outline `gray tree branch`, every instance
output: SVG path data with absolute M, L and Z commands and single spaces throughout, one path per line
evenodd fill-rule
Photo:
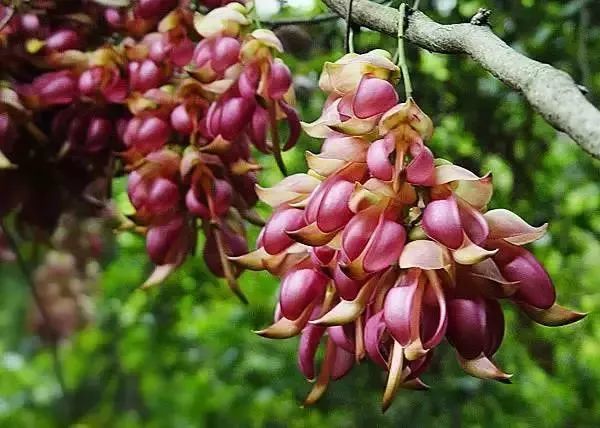
M 600 112 L 584 97 L 576 84 L 568 74 L 549 65 L 533 60 L 514 50 L 492 32 L 489 27 L 467 23 L 461 24 L 442 25 L 432 20 L 420 11 L 414 11 L 409 15 L 404 37 L 414 44 L 432 52 L 448 54 L 466 54 L 494 76 L 512 88 L 521 92 L 533 108 L 553 126 L 569 135 L 574 141 L 593 157 L 600 158 Z M 397 35 L 399 14 L 395 9 L 365 0 L 353 0 L 352 19 L 354 23 L 391 35 Z M 348 0 L 324 0 L 330 9 L 342 17 L 346 15 Z

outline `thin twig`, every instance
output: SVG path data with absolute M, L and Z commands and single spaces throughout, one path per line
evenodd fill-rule
M 346 26 L 345 39 L 344 48 L 346 53 L 352 53 L 354 52 L 352 24 L 351 20 L 352 16 L 352 12 L 353 0 L 348 0 L 348 4 L 346 18 L 345 16 Z
M 398 26 L 398 65 L 402 72 L 405 94 L 407 100 L 412 97 L 412 86 L 409 73 L 405 55 L 404 40 L 404 32 L 406 12 L 406 4 L 402 3 L 399 8 L 400 16 Z
M 277 125 L 275 108 L 273 103 L 271 103 L 268 109 L 270 125 L 272 148 L 274 158 L 279 169 L 284 176 L 288 175 L 287 169 L 283 160 L 281 150 L 280 144 L 279 131 Z
M 0 226 L 4 232 L 7 241 L 15 255 L 17 265 L 30 291 L 35 303 L 44 323 L 52 331 L 51 351 L 53 364 L 53 368 L 57 382 L 59 386 L 62 401 L 64 406 L 65 414 L 68 414 L 67 391 L 62 366 L 60 359 L 58 347 L 58 336 L 51 322 L 51 317 L 43 303 L 43 300 L 39 293 L 31 276 L 31 270 L 21 252 L 15 239 L 1 219 L 0 220 Z
M 338 15 L 334 13 L 324 13 L 313 17 L 301 18 L 285 18 L 270 20 L 261 20 L 261 23 L 266 26 L 272 27 L 276 27 L 288 25 L 311 25 L 329 21 L 339 19 Z

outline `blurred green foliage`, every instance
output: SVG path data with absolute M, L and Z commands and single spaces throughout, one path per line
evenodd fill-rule
M 534 325 L 507 305 L 507 335 L 496 359 L 509 372 L 515 373 L 512 386 L 481 381 L 462 375 L 448 346 L 436 355 L 433 367 L 423 378 L 432 386 L 431 392 L 401 392 L 389 412 L 382 416 L 378 407 L 384 383 L 381 371 L 365 363 L 331 387 L 323 400 L 312 409 L 299 406 L 310 387 L 296 369 L 296 340 L 269 341 L 250 333 L 270 322 L 278 283 L 266 273 L 245 272 L 240 282 L 251 303 L 245 308 L 230 294 L 224 283 L 210 276 L 199 256 L 192 258 L 161 287 L 145 292 L 136 289 L 150 270 L 140 238 L 127 232 L 118 236 L 112 253 L 106 258 L 95 322 L 59 347 L 68 393 L 62 398 L 53 370 L 51 352 L 25 329 L 25 312 L 29 297 L 19 272 L 11 265 L 1 266 L 0 309 L 0 425 L 14 427 L 217 427 L 419 426 L 488 427 L 600 427 L 600 167 L 572 142 L 549 126 L 516 94 L 464 57 L 432 54 L 409 46 L 410 67 L 417 101 L 432 118 L 437 128 L 431 144 L 435 154 L 481 173 L 493 171 L 496 190 L 492 206 L 510 208 L 534 225 L 550 222 L 549 235 L 532 247 L 555 281 L 561 304 L 591 313 L 584 321 L 567 327 L 553 329 Z M 521 52 L 567 71 L 590 91 L 590 100 L 600 101 L 600 56 L 591 53 L 600 52 L 600 9 L 594 1 L 474 1 L 439 0 L 421 2 L 421 9 L 440 22 L 465 22 L 479 6 L 493 9 L 492 26 L 501 37 Z M 343 23 L 329 20 L 319 25 L 284 27 L 276 29 L 290 51 L 286 58 L 296 76 L 299 106 L 305 122 L 317 117 L 324 100 L 315 83 L 323 63 L 342 55 Z M 354 41 L 359 52 L 378 47 L 394 50 L 394 39 L 363 29 Z M 304 169 L 303 151 L 318 151 L 319 142 L 304 136 L 297 149 L 284 155 L 292 172 Z M 313 9 L 286 7 L 277 16 L 317 15 L 326 9 L 317 3 Z M 262 159 L 266 164 L 260 181 L 267 186 L 280 178 L 269 159 Z M 114 184 L 121 205 L 126 199 L 121 181 Z M 248 232 L 255 239 L 257 229 Z

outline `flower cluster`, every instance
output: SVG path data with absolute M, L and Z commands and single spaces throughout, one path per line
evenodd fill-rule
M 65 339 L 92 320 L 94 313 L 94 309 L 92 296 L 96 291 L 100 276 L 98 259 L 104 251 L 106 226 L 103 221 L 93 217 L 82 220 L 71 214 L 62 215 L 51 239 L 53 249 L 45 254 L 44 261 L 34 269 L 32 280 L 35 288 L 36 297 L 30 304 L 28 316 L 29 327 L 45 341 L 51 343 Z
M 426 144 L 433 132 L 432 122 L 411 99 L 399 104 L 395 86 L 399 71 L 386 52 L 374 51 L 361 55 L 349 53 L 335 63 L 325 63 L 319 86 L 329 95 L 320 119 L 304 126 L 308 134 L 325 139 L 321 153 L 307 155 L 309 173 L 292 175 L 271 188 L 258 188 L 259 198 L 275 209 L 259 237 L 257 250 L 233 259 L 242 266 L 257 270 L 265 269 L 282 278 L 274 324 L 257 333 L 268 338 L 287 338 L 301 334 L 298 356 L 299 367 L 306 378 L 317 381 L 305 402 L 311 404 L 323 394 L 329 381 L 342 377 L 358 362 L 367 357 L 389 373 L 382 406 L 388 408 L 398 388 L 427 389 L 420 377 L 429 365 L 435 348 L 446 338 L 455 349 L 462 368 L 472 376 L 508 382 L 511 376 L 501 371 L 491 359 L 502 342 L 505 325 L 500 300 L 514 304 L 536 322 L 546 325 L 564 325 L 585 316 L 557 305 L 553 284 L 542 266 L 523 246 L 542 237 L 547 226 L 532 227 L 513 212 L 503 209 L 486 210 L 492 194 L 492 175 L 480 176 L 442 159 L 436 159 Z M 315 356 L 324 337 L 325 351 L 318 375 L 315 366 Z
M 128 193 L 135 212 L 131 219 L 146 236 L 148 254 L 157 267 L 145 285 L 157 283 L 183 262 L 195 248 L 197 227 L 206 233 L 204 257 L 214 275 L 224 276 L 235 291 L 239 269 L 230 265 L 227 256 L 245 253 L 244 220 L 259 221 L 252 209 L 257 200 L 254 188 L 258 166 L 251 157 L 251 147 L 274 155 L 283 170 L 281 151 L 293 147 L 300 133 L 300 121 L 295 111 L 290 69 L 276 56 L 283 51 L 280 41 L 270 30 L 253 29 L 250 6 L 225 0 L 200 2 L 200 6 L 212 9 L 205 15 L 193 11 L 198 2 L 171 0 L 140 0 L 122 8 L 105 6 L 114 2 L 90 1 L 77 2 L 44 2 L 46 13 L 33 2 L 16 11 L 1 5 L 0 16 L 10 17 L 0 32 L 0 60 L 9 65 L 7 81 L 1 82 L 0 121 L 0 217 L 16 210 L 23 223 L 39 225 L 51 232 L 61 213 L 86 200 L 101 209 L 110 192 L 110 182 L 114 173 L 128 173 Z M 287 123 L 287 141 L 280 142 L 279 123 Z M 103 17 L 99 24 L 94 16 Z

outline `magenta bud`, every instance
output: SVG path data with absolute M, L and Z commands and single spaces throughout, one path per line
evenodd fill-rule
M 278 254 L 290 246 L 295 242 L 285 233 L 299 229 L 306 225 L 304 219 L 303 210 L 295 208 L 287 208 L 283 207 L 275 211 L 263 229 L 262 240 L 264 248 L 266 252 L 273 255 Z
M 256 104 L 254 100 L 252 100 L 240 97 L 236 97 L 228 100 L 223 103 L 220 113 L 220 117 L 218 129 L 218 134 L 220 134 L 226 139 L 231 141 L 236 138 L 250 120 Z
M 75 78 L 71 72 L 67 71 L 54 72 L 46 73 L 39 76 L 33 81 L 33 92 L 39 96 L 41 104 L 48 106 L 52 105 L 69 104 L 74 100 L 77 92 L 77 86 Z
M 171 10 L 177 6 L 177 0 L 139 0 L 136 5 L 134 11 L 136 15 L 143 19 L 160 19 L 165 15 Z
M 384 315 L 383 310 L 368 318 L 364 331 L 364 339 L 365 349 L 370 359 L 383 368 L 387 370 L 388 369 L 387 362 L 387 355 L 385 355 L 381 352 L 382 348 L 382 342 L 386 328 L 386 324 L 384 320 Z
M 354 280 L 350 278 L 341 270 L 338 264 L 333 271 L 333 279 L 335 287 L 341 297 L 346 300 L 354 300 L 356 297 L 359 291 L 365 282 L 365 280 Z
M 79 48 L 80 44 L 80 38 L 78 33 L 73 30 L 69 29 L 62 29 L 54 32 L 47 37 L 45 41 L 45 48 L 52 51 L 62 52 L 71 49 L 75 49 Z
M 78 87 L 80 92 L 84 95 L 91 96 L 99 90 L 102 83 L 103 78 L 102 67 L 93 67 L 93 68 L 86 70 L 80 75 L 78 83 Z
M 394 151 L 394 142 L 393 138 L 384 138 L 386 139 L 375 140 L 369 147 L 367 154 L 367 164 L 372 175 L 381 180 L 388 181 L 393 178 L 393 167 L 389 159 L 390 154 Z
M 447 337 L 450 342 L 464 359 L 475 359 L 482 355 L 491 356 L 496 352 L 502 341 L 504 333 L 504 319 L 501 307 L 497 301 L 476 297 L 472 298 L 458 298 L 448 301 L 448 320 Z
M 462 245 L 463 239 L 463 231 L 460 216 L 459 209 L 455 199 L 451 196 L 446 199 L 431 201 L 426 207 L 423 214 L 422 223 L 423 228 L 427 235 L 431 238 L 452 249 L 457 249 Z
M 367 272 L 375 272 L 386 268 L 397 261 L 404 247 L 406 239 L 406 231 L 402 225 L 388 218 L 376 205 L 360 212 L 349 221 L 342 235 L 342 246 L 345 256 L 351 261 L 362 258 L 362 269 Z
M 280 300 L 282 314 L 288 319 L 293 320 L 299 318 L 303 311 L 313 302 L 321 299 L 325 291 L 327 283 L 329 280 L 327 276 L 313 269 L 300 269 L 290 273 L 282 280 L 279 302 Z
M 186 66 L 192 59 L 193 54 L 195 46 L 194 42 L 187 38 L 185 38 L 180 42 L 172 48 L 170 56 L 171 61 L 176 65 L 180 67 Z
M 148 191 L 148 195 L 146 207 L 152 214 L 162 216 L 178 209 L 179 193 L 179 189 L 175 183 L 165 178 L 159 177 L 151 181 Z
M 176 217 L 166 223 L 161 225 L 151 227 L 146 236 L 146 248 L 152 262 L 159 265 L 174 263 L 181 259 L 181 252 L 186 249 L 179 246 L 186 240 L 184 235 L 187 231 L 184 226 L 184 221 L 181 217 Z
M 226 214 L 230 207 L 232 198 L 233 190 L 231 186 L 227 181 L 220 179 L 215 179 L 213 183 L 212 192 L 211 198 L 212 198 L 214 213 L 215 216 L 220 217 Z
M 519 281 L 519 286 L 516 292 L 512 297 L 516 300 L 521 301 L 540 309 L 548 309 L 555 303 L 556 297 L 556 293 L 551 280 L 546 271 L 533 254 L 523 248 L 515 246 L 502 246 L 498 255 L 495 259 L 499 261 L 499 266 L 503 276 L 509 281 Z
M 302 332 L 298 350 L 298 365 L 303 375 L 309 380 L 315 379 L 315 361 L 316 353 L 322 337 L 326 330 L 326 327 L 315 325 L 307 325 Z
M 417 144 L 415 143 L 410 145 L 410 151 L 413 158 L 406 168 L 406 177 L 408 182 L 413 184 L 427 186 L 432 186 L 434 183 L 434 158 L 430 149 L 422 144 Z
M 89 152 L 95 152 L 100 151 L 108 147 L 111 138 L 113 134 L 113 128 L 111 123 L 108 119 L 100 117 L 92 117 L 88 125 L 85 143 L 86 150 Z
M 331 379 L 336 380 L 340 379 L 346 375 L 350 371 L 354 365 L 356 358 L 354 352 L 349 352 L 342 348 L 336 347 L 335 356 L 331 369 Z
M 361 80 L 354 96 L 352 104 L 352 110 L 355 116 L 360 119 L 365 119 L 385 112 L 398 103 L 398 96 L 392 84 L 385 80 L 364 76 Z
M 240 93 L 243 97 L 250 98 L 254 98 L 259 85 L 260 77 L 261 72 L 259 66 L 255 63 L 246 66 L 242 72 L 238 80 L 238 88 Z
M 274 99 L 281 99 L 289 89 L 292 83 L 292 78 L 290 70 L 283 62 L 275 61 L 271 65 L 267 83 L 269 96 Z
M 336 254 L 336 250 L 330 247 L 326 246 L 322 246 L 320 247 L 313 247 L 310 251 L 311 259 L 316 265 L 327 266 L 333 259 Z
M 317 222 L 318 228 L 323 232 L 333 232 L 338 230 L 345 226 L 354 214 L 348 206 L 349 199 L 354 189 L 354 184 L 348 181 L 332 176 L 333 179 L 322 182 L 314 192 L 309 201 L 306 208 L 306 217 L 307 223 Z
M 191 134 L 193 130 L 193 123 L 192 119 L 184 104 L 176 106 L 170 114 L 171 124 L 176 131 L 182 134 L 187 135 Z
M 144 92 L 150 89 L 159 87 L 162 83 L 163 79 L 162 73 L 154 61 L 147 59 L 142 62 L 132 62 L 128 64 L 130 85 L 133 90 Z
M 230 37 L 219 37 L 214 41 L 211 63 L 212 67 L 216 72 L 221 73 L 231 66 L 237 63 L 239 59 L 240 43 L 237 39 Z
M 120 28 L 123 24 L 123 18 L 120 13 L 118 9 L 112 8 L 108 8 L 104 10 L 104 17 L 106 21 L 111 27 L 115 29 Z
M 247 133 L 255 147 L 263 153 L 269 153 L 269 149 L 267 145 L 267 131 L 269 124 L 269 116 L 267 110 L 258 105 L 257 105 L 252 117 L 250 124 L 247 130 Z
M 37 32 L 40 28 L 40 23 L 39 19 L 37 15 L 32 13 L 26 13 L 21 16 L 21 29 L 28 34 L 32 34 Z
M 215 41 L 211 39 L 204 39 L 197 44 L 195 48 L 193 53 L 192 60 L 195 65 L 200 68 L 209 62 L 212 58 L 213 51 L 212 50 L 212 45 Z
M 341 348 L 349 352 L 354 352 L 356 348 L 355 340 L 356 332 L 353 323 L 348 324 L 332 326 L 327 328 L 327 333 L 337 347 Z
M 210 219 L 210 213 L 209 209 L 205 203 L 200 201 L 196 196 L 194 191 L 191 187 L 186 194 L 185 200 L 187 209 L 193 214 L 203 219 Z
M 163 62 L 169 54 L 171 48 L 168 42 L 164 37 L 160 37 L 150 43 L 149 50 L 149 56 L 151 60 L 157 63 Z
M 165 121 L 155 116 L 145 117 L 146 118 L 137 117 L 130 120 L 125 131 L 123 138 L 126 145 L 142 153 L 148 153 L 160 149 L 168 140 L 171 132 L 169 124 Z

